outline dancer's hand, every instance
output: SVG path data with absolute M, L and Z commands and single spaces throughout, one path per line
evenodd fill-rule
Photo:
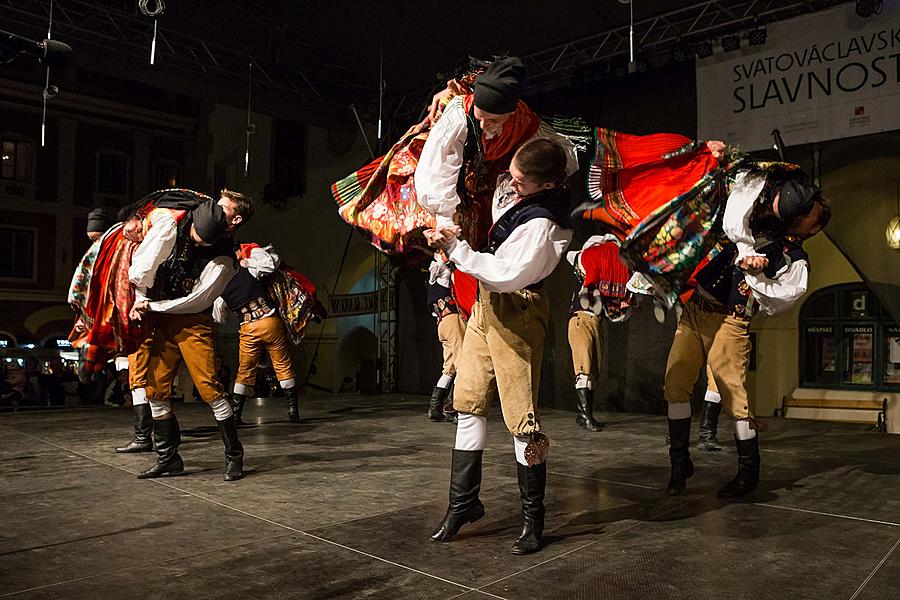
M 143 300 L 135 303 L 129 312 L 129 318 L 134 321 L 141 321 L 144 314 L 149 311 L 149 301 Z
M 715 159 L 720 160 L 724 157 L 727 146 L 724 142 L 716 140 L 711 140 L 706 143 L 707 147 Z
M 758 256 L 747 256 L 738 263 L 739 268 L 750 273 L 758 273 L 768 266 L 768 260 L 766 257 Z
M 432 124 L 441 116 L 443 109 L 450 100 L 456 96 L 466 94 L 467 90 L 455 79 L 452 79 L 447 82 L 447 88 L 434 95 L 430 106 L 427 118 L 428 122 Z
M 123 227 L 123 237 L 132 242 L 139 243 L 143 240 L 143 231 L 141 221 L 137 219 L 130 219 Z
M 438 249 L 445 249 L 454 243 L 460 232 L 460 227 L 455 226 L 439 226 L 433 229 L 429 229 L 424 231 L 425 238 L 430 247 Z

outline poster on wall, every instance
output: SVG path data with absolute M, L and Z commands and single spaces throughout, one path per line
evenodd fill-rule
M 742 47 L 732 52 L 719 52 L 708 58 L 696 61 L 698 139 L 721 139 L 746 151 L 753 151 L 773 147 L 771 131 L 778 128 L 787 146 L 844 138 L 900 129 L 900 16 L 900 2 L 885 2 L 882 14 L 867 18 L 856 16 L 854 3 L 845 3 L 832 9 L 768 25 L 766 45 Z
M 874 331 L 872 326 L 844 326 L 844 338 L 848 349 L 847 354 L 847 367 L 845 371 L 844 382 L 856 384 L 871 384 L 873 380 L 873 353 Z

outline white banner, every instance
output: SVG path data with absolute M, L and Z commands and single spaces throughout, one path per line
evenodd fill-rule
M 772 147 L 771 131 L 778 127 L 787 146 L 842 138 L 900 129 L 900 2 L 887 0 L 881 14 L 866 18 L 858 17 L 852 2 L 821 12 L 769 25 L 767 44 L 760 46 L 750 46 L 697 61 L 698 139 L 720 139 L 749 151 Z

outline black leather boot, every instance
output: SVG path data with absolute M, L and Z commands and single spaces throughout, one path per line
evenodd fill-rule
M 511 550 L 511 554 L 520 555 L 530 554 L 536 552 L 540 549 L 544 526 L 545 508 L 543 503 L 545 495 L 546 481 L 546 462 L 530 467 L 517 463 L 517 476 L 522 503 L 523 527 Z
M 299 406 L 298 395 L 296 386 L 285 390 L 288 399 L 289 407 L 288 418 L 291 423 L 300 423 Z
M 244 454 L 242 445 L 238 438 L 238 434 L 235 417 L 232 416 L 224 420 L 217 420 L 216 422 L 221 433 L 225 449 L 225 466 L 224 481 L 235 481 L 243 478 L 243 456 Z
M 450 385 L 445 401 L 444 399 L 443 410 L 445 416 L 449 417 L 452 422 L 457 423 L 458 421 L 458 413 L 453 406 L 455 385 L 455 382 Z
M 433 422 L 453 422 L 453 416 L 444 413 L 444 406 L 449 395 L 450 388 L 435 387 L 432 394 L 427 415 L 428 419 Z
M 431 536 L 431 540 L 435 542 L 445 542 L 451 540 L 459 531 L 464 524 L 474 522 L 483 517 L 485 513 L 485 509 L 478 496 L 480 490 L 482 474 L 482 461 L 483 451 L 469 451 L 453 449 L 449 496 L 449 506 L 443 519 Z
M 749 440 L 741 440 L 735 439 L 738 456 L 738 469 L 735 478 L 718 491 L 717 496 L 721 498 L 735 498 L 744 496 L 757 488 L 759 482 L 760 462 L 758 435 Z
M 236 424 L 244 424 L 241 417 L 243 412 L 246 399 L 246 395 L 234 393 L 231 396 L 233 404 L 233 413 Z
M 181 440 L 179 425 L 174 415 L 170 418 L 161 420 L 153 419 L 153 434 L 157 455 L 157 462 L 136 476 L 139 479 L 155 478 L 169 475 L 176 475 L 184 472 L 184 464 L 177 450 Z
M 593 397 L 593 390 L 586 388 L 576 388 L 577 404 L 579 414 L 576 418 L 576 423 L 587 430 L 594 432 L 598 432 L 602 430 L 601 424 L 594 419 L 592 411 Z
M 685 491 L 687 479 L 694 474 L 694 466 L 690 458 L 689 447 L 690 441 L 691 417 L 683 419 L 668 419 L 668 424 L 670 440 L 670 449 L 671 473 L 668 485 L 668 495 L 672 496 L 681 495 Z
M 718 451 L 722 449 L 722 446 L 717 439 L 717 429 L 718 421 L 721 411 L 721 403 L 716 403 L 704 401 L 702 408 L 699 435 L 700 447 L 707 451 Z
M 133 414 L 134 418 L 133 423 L 134 434 L 133 438 L 129 443 L 122 447 L 118 447 L 114 450 L 119 453 L 153 452 L 153 446 L 152 436 L 153 428 L 153 422 L 149 403 L 144 403 L 133 406 Z

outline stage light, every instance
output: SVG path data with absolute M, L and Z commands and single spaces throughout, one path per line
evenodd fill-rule
M 696 50 L 698 58 L 707 58 L 712 56 L 713 52 L 712 42 L 708 40 L 699 43 Z
M 773 147 L 778 153 L 781 161 L 785 161 L 785 145 L 778 128 L 772 130 L 771 134 L 773 137 Z
M 748 33 L 748 41 L 749 45 L 754 46 L 765 45 L 767 40 L 767 32 L 766 28 L 760 28 L 752 30 Z
M 893 250 L 900 251 L 900 212 L 890 220 L 885 233 L 888 246 Z
M 856 0 L 856 12 L 858 16 L 866 18 L 870 17 L 874 14 L 880 14 L 883 7 L 883 0 Z
M 672 53 L 672 58 L 674 62 L 679 63 L 683 63 L 688 61 L 690 55 L 689 48 L 685 45 L 680 45 L 673 48 Z
M 740 47 L 740 38 L 736 35 L 728 35 L 723 37 L 722 37 L 721 41 L 723 50 L 727 52 L 738 50 Z
M 900 180 L 898 180 L 897 203 L 897 213 L 890 220 L 886 229 L 885 234 L 888 247 L 896 251 L 900 251 Z

